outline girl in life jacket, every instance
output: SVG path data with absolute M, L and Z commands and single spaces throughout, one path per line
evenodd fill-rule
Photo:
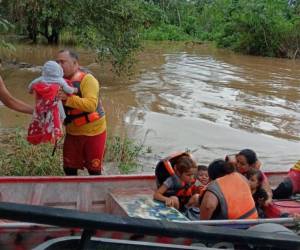
M 169 176 L 157 189 L 154 194 L 154 199 L 163 202 L 168 206 L 181 210 L 191 197 L 193 193 L 194 181 L 195 183 L 194 176 L 194 170 L 196 166 L 195 162 L 187 154 L 183 154 L 177 158 L 173 168 L 174 170 L 174 174 Z

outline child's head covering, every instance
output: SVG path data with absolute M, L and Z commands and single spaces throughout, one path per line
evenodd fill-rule
M 46 82 L 61 82 L 63 79 L 63 75 L 64 75 L 62 67 L 56 62 L 54 61 L 47 61 L 44 65 L 42 71 L 42 80 Z

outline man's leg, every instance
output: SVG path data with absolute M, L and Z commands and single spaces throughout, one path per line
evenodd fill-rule
M 106 131 L 105 131 L 99 135 L 87 137 L 87 141 L 86 141 L 84 150 L 85 154 L 85 166 L 88 170 L 90 175 L 100 175 L 102 172 L 102 167 L 104 155 L 106 140 Z
M 63 163 L 64 171 L 66 175 L 77 175 L 77 170 L 83 168 L 83 153 L 84 147 L 83 149 L 84 141 L 84 137 L 82 136 L 75 136 L 67 134 L 65 138 L 63 150 Z
M 76 168 L 64 167 L 64 171 L 65 175 L 70 176 L 76 176 L 77 175 L 77 171 L 78 171 Z

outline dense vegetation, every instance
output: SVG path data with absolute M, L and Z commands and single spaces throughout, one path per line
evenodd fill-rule
M 51 0 L 1 0 L 0 5 L 0 29 L 6 32 L 9 25 L 5 20 L 14 25 L 13 33 L 26 37 L 33 42 L 39 42 L 56 43 L 65 42 L 84 45 L 97 51 L 100 60 L 109 58 L 117 69 L 128 69 L 131 65 L 135 51 L 140 48 L 140 40 L 177 40 L 214 41 L 217 46 L 228 48 L 244 53 L 257 55 L 295 58 L 299 56 L 300 26 L 300 0 L 151 0 Z

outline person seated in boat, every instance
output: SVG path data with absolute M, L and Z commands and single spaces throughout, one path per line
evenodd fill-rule
M 187 207 L 189 207 L 198 206 L 201 202 L 201 200 L 209 182 L 208 169 L 208 167 L 204 165 L 198 165 L 197 167 L 197 171 L 196 176 L 195 174 L 196 180 L 194 185 L 195 187 L 193 193 L 193 195 L 189 201 L 187 205 Z
M 274 191 L 273 189 L 273 199 L 283 199 L 288 198 L 292 195 L 298 193 L 300 193 L 300 160 L 289 170 L 288 175 L 278 186 Z
M 194 185 L 194 189 L 192 197 L 190 198 L 188 202 L 185 206 L 185 211 L 184 209 L 183 213 L 188 219 L 193 220 L 199 220 L 200 213 L 199 204 L 200 204 L 206 189 L 209 182 L 208 169 L 208 167 L 204 165 L 198 165 L 197 168 L 197 173 L 195 174 L 196 180 Z
M 256 208 L 258 212 L 258 214 L 260 218 L 264 218 L 265 217 L 264 213 L 263 208 L 265 205 L 266 200 L 268 200 L 268 195 L 266 191 L 262 188 L 263 179 L 263 175 L 261 171 L 257 169 L 253 168 L 246 173 L 247 180 L 248 179 L 252 195 L 255 202 Z
M 195 184 L 196 188 L 197 188 L 196 193 L 202 194 L 206 187 L 209 182 L 208 169 L 208 167 L 204 165 L 198 165 L 197 168 L 196 180 Z
M 208 171 L 209 177 L 211 181 L 208 185 L 203 197 L 200 207 L 200 220 L 221 219 L 254 219 L 258 218 L 257 212 L 248 181 L 243 175 L 235 171 L 234 165 L 221 159 L 214 160 L 209 166 Z
M 193 187 L 194 179 L 194 170 L 197 166 L 193 159 L 187 154 L 181 154 L 176 160 L 174 167 L 169 166 L 169 171 L 173 171 L 165 180 L 160 186 L 158 182 L 158 189 L 155 191 L 153 199 L 164 202 L 168 206 L 173 207 L 177 209 L 182 210 L 184 206 L 192 196 L 194 185 Z M 156 177 L 158 174 L 156 170 Z
M 238 172 L 245 176 L 250 169 L 260 169 L 262 164 L 261 163 L 258 159 L 257 155 L 256 154 L 253 150 L 249 149 L 242 149 L 238 154 L 234 155 L 226 156 L 225 160 L 233 164 Z M 268 198 L 264 205 L 268 206 L 272 201 L 272 191 L 267 177 L 262 171 L 263 179 L 262 188 L 267 192 L 268 196 Z
M 59 89 L 62 88 L 66 93 L 71 94 L 77 93 L 77 89 L 70 86 L 68 84 L 63 77 L 63 69 L 56 61 L 47 61 L 42 68 L 42 76 L 35 79 L 30 83 L 28 88 L 30 93 L 36 93 L 36 103 L 33 115 L 32 121 L 29 126 L 27 140 L 33 144 L 38 144 L 44 142 L 48 142 L 55 143 L 62 135 L 62 123 L 66 116 L 64 110 L 62 103 L 57 97 Z

